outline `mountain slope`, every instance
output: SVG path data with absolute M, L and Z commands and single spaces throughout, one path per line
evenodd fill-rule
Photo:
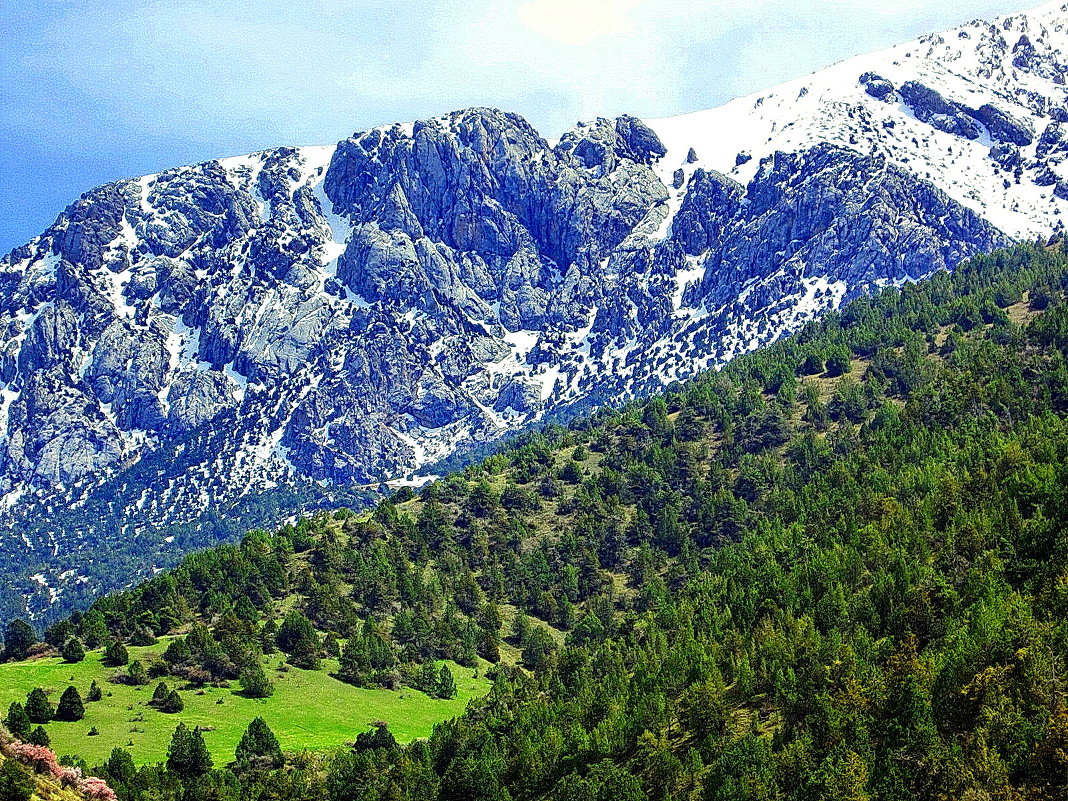
M 647 394 L 777 338 L 853 296 L 919 278 L 1025 235 L 1053 230 L 1065 201 L 1056 196 L 1063 153 L 1057 120 L 1067 114 L 1060 65 L 1066 12 L 1048 6 L 1039 13 L 953 33 L 959 71 L 945 69 L 945 46 L 931 40 L 818 73 L 791 106 L 792 84 L 758 101 L 646 125 L 631 116 L 579 125 L 551 145 L 518 116 L 483 108 L 359 133 L 333 147 L 283 148 L 109 184 L 84 195 L 47 231 L 0 262 L 1 376 L 6 433 L 0 455 L 6 594 L 4 612 L 55 616 L 98 592 L 276 515 L 358 499 L 384 480 L 407 480 L 457 453 L 538 421 Z M 1008 171 L 1020 159 L 1020 190 L 991 179 L 994 160 Z M 860 67 L 891 77 L 851 76 Z M 967 81 L 983 96 L 963 96 Z
M 336 754 L 322 774 L 293 756 L 301 782 L 286 784 L 287 771 L 215 773 L 209 783 L 228 801 L 274 786 L 276 798 L 455 799 L 814 799 L 1064 798 L 1068 713 L 1062 679 L 1068 658 L 1064 558 L 1068 520 L 1068 261 L 1061 251 L 1021 247 L 972 260 L 955 273 L 857 301 L 793 337 L 654 399 L 543 434 L 415 493 L 404 491 L 366 516 L 327 515 L 190 557 L 182 568 L 110 597 L 48 633 L 54 643 L 71 636 L 131 639 L 189 629 L 184 648 L 169 647 L 159 672 L 205 683 L 272 638 L 294 663 L 317 658 L 344 639 L 340 670 L 355 684 L 384 684 L 415 674 L 409 663 L 451 654 L 472 663 L 476 648 L 499 665 L 488 697 L 405 750 L 377 735 Z M 201 785 L 147 770 L 136 783 L 111 782 L 129 797 L 177 798 Z M 506 622 L 506 604 L 532 614 Z M 541 621 L 567 631 L 563 647 Z M 521 670 L 503 652 L 520 645 Z

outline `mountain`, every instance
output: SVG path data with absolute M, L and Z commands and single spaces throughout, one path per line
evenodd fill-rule
M 35 685 L 55 694 L 94 675 L 107 691 L 85 706 L 84 720 L 46 723 L 51 741 L 102 764 L 93 768 L 125 801 L 270 798 L 384 801 L 666 801 L 685 797 L 722 801 L 1018 799 L 1056 801 L 1068 797 L 1068 708 L 1063 679 L 1068 649 L 1068 262 L 1061 241 L 1053 248 L 1026 245 L 973 259 L 949 274 L 856 300 L 793 336 L 661 395 L 542 432 L 417 491 L 405 487 L 367 513 L 327 512 L 191 555 L 180 565 L 48 628 L 42 644 L 24 622 L 7 629 L 0 702 L 23 701 Z M 396 746 L 435 713 L 414 688 L 449 696 L 457 686 L 441 659 L 459 662 L 456 679 L 488 678 L 460 717 L 437 724 L 427 740 Z M 152 766 L 177 723 L 199 725 L 218 770 L 189 772 Z M 243 765 L 237 736 L 254 714 L 270 723 L 290 754 Z M 234 680 L 248 693 L 250 668 L 262 689 L 240 702 Z M 373 695 L 390 726 L 369 722 Z M 19 707 L 7 717 L 25 732 L 31 725 Z
M 5 594 L 0 618 L 26 610 L 44 620 L 253 524 L 315 507 L 359 502 L 384 481 L 420 483 L 445 460 L 524 427 L 651 393 L 780 337 L 851 297 L 914 280 L 1011 241 L 1056 232 L 1065 204 L 1067 7 L 1055 4 L 862 57 L 721 109 L 646 123 L 629 116 L 580 124 L 551 144 L 518 115 L 479 108 L 359 133 L 331 147 L 281 148 L 109 184 L 84 194 L 46 232 L 0 261 L 0 410 L 7 426 L 0 456 Z

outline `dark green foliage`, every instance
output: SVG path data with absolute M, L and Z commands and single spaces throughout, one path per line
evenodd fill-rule
M 50 738 L 47 732 L 42 726 L 38 725 L 26 736 L 25 741 L 31 744 L 47 747 L 51 744 Z
M 379 749 L 394 750 L 398 746 L 397 741 L 384 722 L 376 722 L 369 731 L 359 733 L 354 744 L 355 751 L 360 752 Z
M 158 706 L 170 695 L 170 689 L 166 683 L 161 681 L 156 686 L 149 704 L 153 706 Z
M 77 663 L 82 661 L 85 657 L 85 649 L 81 641 L 75 637 L 70 637 L 65 643 L 62 648 L 61 655 L 64 661 L 70 663 Z
M 307 616 L 295 610 L 288 614 L 279 629 L 276 639 L 277 647 L 287 654 L 294 665 L 308 669 L 318 669 L 319 661 L 320 642 L 313 625 Z
M 5 759 L 0 765 L 0 801 L 29 801 L 34 792 L 36 784 L 33 777 L 13 759 Z
M 184 708 L 184 702 L 177 690 L 171 689 L 160 701 L 157 706 L 158 710 L 164 713 L 172 714 L 181 712 Z
M 127 669 L 125 678 L 127 683 L 136 686 L 142 686 L 148 684 L 150 680 L 146 669 L 143 663 L 138 660 L 134 660 L 129 665 Z
M 267 770 L 281 767 L 284 761 L 279 742 L 264 720 L 257 716 L 250 723 L 243 735 L 236 749 L 235 757 L 238 765 L 245 769 L 252 769 Z
M 243 694 L 247 697 L 254 698 L 268 698 L 274 693 L 274 687 L 260 664 L 256 662 L 247 666 L 241 673 L 239 680 Z
M 189 729 L 184 723 L 180 723 L 172 736 L 167 755 L 166 768 L 183 780 L 191 780 L 210 772 L 213 764 L 199 728 Z
M 95 679 L 92 681 L 85 700 L 88 702 L 96 702 L 101 700 L 103 696 L 101 689 Z
M 18 702 L 12 702 L 5 717 L 3 722 L 8 731 L 15 736 L 21 738 L 25 738 L 29 733 L 31 729 L 31 721 L 25 710 L 24 706 Z
M 451 671 L 448 666 L 443 664 L 439 672 L 435 687 L 435 695 L 440 698 L 447 699 L 455 698 L 456 693 L 456 686 L 454 678 Z
M 105 648 L 104 659 L 105 663 L 113 667 L 126 666 L 129 662 L 129 658 L 128 651 L 124 643 L 119 640 L 111 640 Z
M 42 688 L 34 688 L 28 695 L 25 710 L 27 716 L 32 723 L 46 723 L 52 721 L 54 714 L 54 710 L 52 705 L 49 701 L 47 695 Z
M 61 696 L 58 704 L 56 708 L 54 717 L 56 721 L 75 722 L 81 720 L 84 716 L 84 706 L 79 692 L 75 686 L 68 686 Z
M 22 619 L 14 619 L 6 626 L 4 634 L 4 645 L 3 656 L 5 660 L 21 660 L 26 658 L 30 649 L 38 640 L 32 627 Z
M 424 742 L 401 748 L 369 731 L 329 762 L 323 781 L 293 769 L 307 784 L 272 785 L 270 797 L 373 801 L 441 801 L 445 799 L 648 799 L 655 801 L 1004 798 L 1049 801 L 1065 797 L 1068 718 L 1063 677 L 1068 674 L 1068 421 L 1068 264 L 1058 251 L 1025 246 L 974 260 L 950 275 L 857 301 L 799 334 L 657 398 L 522 436 L 506 451 L 360 517 L 324 514 L 190 558 L 180 569 L 96 605 L 113 632 L 128 636 L 145 611 L 194 628 L 167 664 L 211 678 L 231 672 L 258 650 L 280 608 L 292 609 L 273 639 L 288 653 L 319 654 L 325 633 L 343 640 L 341 674 L 359 684 L 406 682 L 433 695 L 441 691 L 443 658 L 470 665 L 475 654 L 520 648 L 521 666 L 496 665 L 492 692 Z M 234 775 L 222 770 L 181 789 L 237 798 Z M 241 771 L 240 797 L 263 798 L 256 771 Z M 245 595 L 268 615 L 261 629 L 232 599 Z M 155 794 L 178 793 L 166 780 L 146 779 Z M 1042 287 L 1039 317 L 1014 298 L 1034 298 Z M 512 627 L 502 625 L 500 606 L 517 610 Z M 822 358 L 826 372 L 797 379 Z

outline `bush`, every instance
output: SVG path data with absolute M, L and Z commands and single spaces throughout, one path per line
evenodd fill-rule
M 250 698 L 267 698 L 273 695 L 274 690 L 273 685 L 259 663 L 253 663 L 246 667 L 242 672 L 239 679 L 243 694 Z
M 25 738 L 27 742 L 33 745 L 48 747 L 50 746 L 50 738 L 46 730 L 41 726 L 37 726 Z
M 29 801 L 35 789 L 36 784 L 32 776 L 13 759 L 6 759 L 0 766 L 0 801 Z
M 64 661 L 70 663 L 78 663 L 85 659 L 85 649 L 81 641 L 75 637 L 71 637 L 65 643 L 62 649 L 61 655 Z
M 120 641 L 114 640 L 106 646 L 104 660 L 109 666 L 118 667 L 129 664 L 129 657 L 127 647 Z
M 56 720 L 68 722 L 75 722 L 81 720 L 84 716 L 84 706 L 80 695 L 76 687 L 72 686 L 68 686 L 61 696 L 55 715 Z
M 39 724 L 49 722 L 53 719 L 54 710 L 43 689 L 36 688 L 28 694 L 25 710 L 30 722 Z

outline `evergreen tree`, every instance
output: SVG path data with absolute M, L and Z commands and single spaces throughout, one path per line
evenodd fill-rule
M 96 702 L 101 700 L 103 695 L 100 687 L 94 678 L 91 683 L 86 699 L 87 702 Z
M 166 683 L 161 681 L 157 685 L 154 690 L 152 697 L 149 703 L 154 706 L 158 706 L 168 697 L 170 690 Z
M 20 766 L 16 760 L 9 758 L 0 763 L 0 801 L 30 801 L 36 787 L 36 783 L 32 775 Z
M 30 732 L 31 726 L 31 721 L 25 710 L 24 706 L 18 702 L 12 702 L 9 708 L 7 715 L 4 719 L 4 724 L 11 733 L 18 738 L 25 739 Z
M 129 664 L 129 656 L 128 651 L 124 643 L 119 640 L 111 640 L 105 648 L 104 661 L 109 665 L 115 667 L 123 666 Z
M 28 695 L 25 707 L 25 711 L 29 719 L 33 723 L 46 723 L 52 720 L 54 712 L 52 705 L 48 700 L 47 696 L 43 689 L 39 688 L 35 688 Z
M 258 659 L 246 666 L 241 673 L 239 679 L 243 694 L 250 698 L 267 698 L 273 695 L 274 688 Z
M 81 641 L 75 637 L 71 637 L 65 643 L 62 648 L 61 655 L 64 661 L 70 663 L 78 663 L 85 659 L 85 649 Z
M 445 699 L 450 699 L 455 697 L 457 689 L 453 675 L 447 664 L 443 664 L 436 680 L 435 695 L 440 698 Z
M 15 619 L 7 625 L 4 635 L 4 660 L 21 660 L 26 658 L 30 649 L 38 640 L 32 627 L 22 619 Z
M 178 713 L 184 710 L 184 702 L 180 695 L 176 689 L 171 689 L 159 703 L 158 708 L 161 712 L 171 714 Z
M 278 740 L 262 717 L 256 717 L 250 722 L 237 747 L 235 756 L 238 764 L 244 767 L 260 769 L 274 769 L 282 766 L 284 760 Z
M 55 719 L 60 721 L 73 722 L 81 720 L 84 716 L 84 706 L 79 692 L 75 686 L 69 686 L 62 694 L 55 712 Z
M 136 686 L 142 686 L 149 683 L 149 679 L 146 668 L 139 660 L 134 660 L 129 665 L 126 676 L 127 683 Z
M 38 725 L 26 736 L 26 742 L 31 744 L 45 747 L 49 747 L 51 743 L 50 738 L 47 732 L 42 726 Z
M 166 768 L 183 780 L 190 781 L 206 774 L 211 770 L 213 764 L 199 728 L 189 729 L 184 723 L 180 723 L 173 734 L 168 750 Z
M 276 641 L 278 647 L 288 655 L 290 660 L 294 665 L 307 669 L 319 669 L 319 661 L 320 641 L 310 620 L 303 614 L 295 610 L 288 614 L 279 629 Z

